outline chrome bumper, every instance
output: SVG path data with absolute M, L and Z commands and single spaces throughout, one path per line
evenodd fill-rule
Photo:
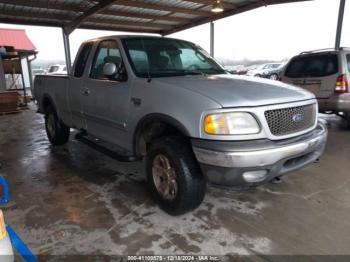
M 252 186 L 264 183 L 274 178 L 301 168 L 313 162 L 319 158 L 324 150 L 327 139 L 327 130 L 324 124 L 319 123 L 314 130 L 306 134 L 296 137 L 279 141 L 263 140 L 233 142 L 203 141 L 194 140 L 192 143 L 193 150 L 203 172 L 206 176 L 209 182 L 220 185 L 238 187 Z M 250 182 L 245 179 L 244 175 L 251 172 L 263 172 L 267 174 L 259 181 Z
M 326 142 L 327 134 L 326 128 L 322 125 L 323 132 L 321 132 L 316 136 L 304 141 L 280 147 L 267 149 L 260 149 L 252 151 L 219 152 L 195 147 L 193 149 L 197 159 L 200 163 L 204 163 L 210 165 L 225 167 L 255 167 L 271 165 L 283 159 L 289 158 L 304 153 L 302 152 L 310 151 L 314 148 L 318 148 L 321 144 Z

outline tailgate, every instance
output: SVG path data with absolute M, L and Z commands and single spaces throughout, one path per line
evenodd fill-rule
M 283 81 L 300 87 L 309 91 L 314 94 L 317 98 L 328 98 L 334 94 L 334 91 L 337 75 L 332 76 L 320 78 L 302 78 L 298 79 L 288 78 L 283 78 Z

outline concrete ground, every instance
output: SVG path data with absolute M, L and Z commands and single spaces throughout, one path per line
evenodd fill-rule
M 143 164 L 127 163 L 120 163 L 97 152 L 71 137 L 71 141 L 67 145 L 53 148 L 48 142 L 44 129 L 43 117 L 31 109 L 20 114 L 0 116 L 0 175 L 4 175 L 10 187 L 11 202 L 3 209 L 8 222 L 36 254 L 57 255 L 91 254 L 100 255 L 162 254 L 167 255 L 182 254 L 245 255 L 250 254 L 267 255 L 271 254 L 300 255 L 350 254 L 350 131 L 345 129 L 343 121 L 336 116 L 326 117 L 329 122 L 329 139 L 325 154 L 319 164 L 314 164 L 285 177 L 282 184 L 269 184 L 249 191 L 237 192 L 210 187 L 202 205 L 194 212 L 178 217 L 171 217 L 160 210 L 153 202 L 145 188 Z

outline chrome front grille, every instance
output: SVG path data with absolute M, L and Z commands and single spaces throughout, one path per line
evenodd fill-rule
M 291 134 L 303 131 L 310 128 L 315 124 L 317 112 L 316 111 L 316 103 L 307 105 L 289 108 L 285 108 L 265 111 L 265 117 L 267 121 L 270 131 L 274 136 L 282 136 Z

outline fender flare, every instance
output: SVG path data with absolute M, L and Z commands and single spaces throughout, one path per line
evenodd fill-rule
M 186 127 L 179 121 L 176 119 L 170 116 L 164 114 L 156 113 L 151 113 L 141 118 L 136 126 L 133 136 L 133 150 L 135 155 L 139 154 L 138 150 L 138 146 L 140 141 L 141 134 L 145 126 L 150 123 L 155 122 L 161 122 L 169 125 L 172 126 L 180 131 L 184 136 L 189 137 L 190 137 L 190 134 Z
M 40 100 L 39 112 L 45 114 L 45 108 L 44 101 L 48 100 L 52 106 L 53 106 L 55 111 L 56 111 L 56 107 L 54 102 L 50 95 L 49 95 L 45 93 L 42 97 L 41 102 Z

